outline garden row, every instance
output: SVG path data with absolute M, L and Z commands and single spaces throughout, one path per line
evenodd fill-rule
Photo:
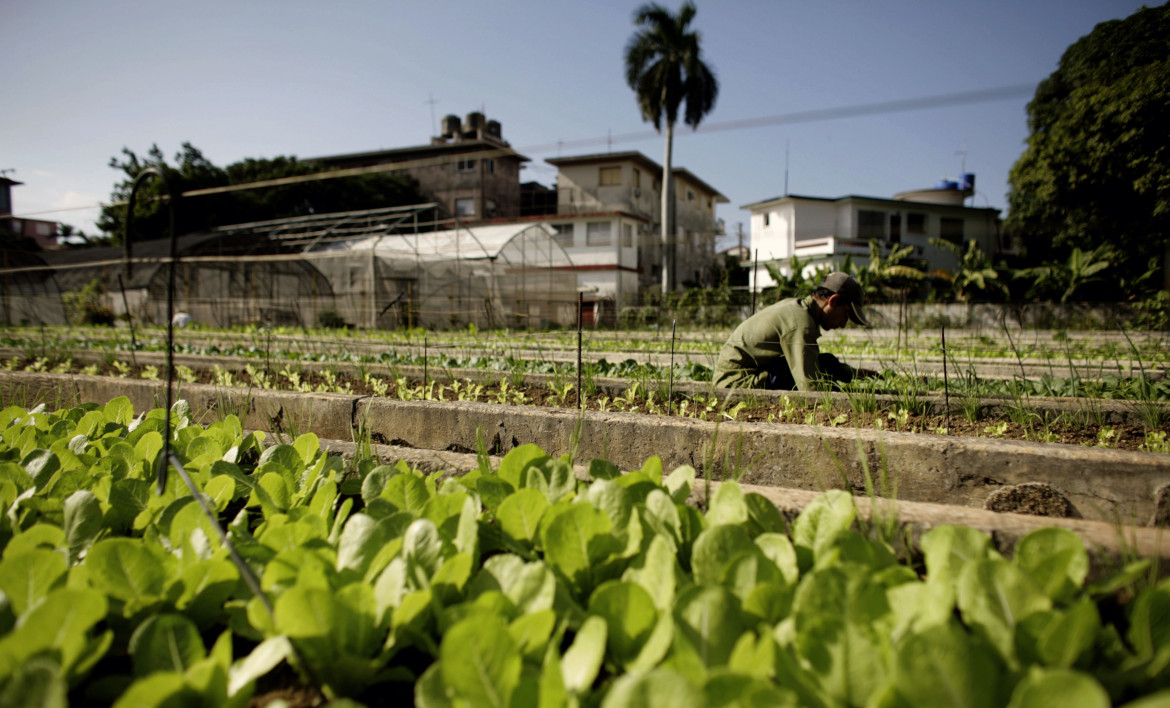
M 486 353 L 499 358 L 562 360 L 577 353 L 577 332 L 530 333 L 503 331 L 479 332 L 428 332 L 420 330 L 341 333 L 335 330 L 289 334 L 268 330 L 245 332 L 213 330 L 176 330 L 174 339 L 180 350 L 190 353 L 228 353 L 261 352 L 280 358 L 312 359 L 327 354 L 361 357 L 380 356 L 389 352 L 404 356 L 420 356 L 428 345 L 433 356 L 464 358 Z M 947 359 L 963 367 L 978 367 L 982 362 L 1020 364 L 1041 372 L 1060 366 L 1086 372 L 1134 372 L 1145 368 L 1162 374 L 1170 355 L 1165 333 L 1136 334 L 1103 332 L 1082 333 L 1018 332 L 1015 336 L 1005 330 L 997 335 L 952 333 L 946 335 Z M 619 361 L 629 358 L 661 364 L 674 352 L 676 359 L 710 366 L 731 331 L 696 331 L 677 333 L 671 332 L 584 332 L 580 341 L 587 358 Z M 915 362 L 942 358 L 944 343 L 938 331 L 926 336 L 871 330 L 844 330 L 824 334 L 821 345 L 841 355 L 910 368 Z M 44 349 L 98 346 L 107 349 L 131 347 L 130 331 L 105 328 L 9 328 L 0 342 L 6 346 Z M 157 349 L 165 344 L 165 333 L 157 328 L 138 329 L 136 346 Z
M 503 453 L 527 443 L 558 453 L 572 453 L 575 458 L 605 458 L 627 469 L 656 454 L 669 466 L 690 465 L 707 477 L 804 490 L 839 488 L 891 498 L 1143 524 L 1170 517 L 1170 455 L 1090 447 L 928 434 L 903 433 L 884 429 L 738 422 L 723 417 L 712 422 L 692 418 L 466 401 L 407 400 L 355 394 L 296 392 L 194 383 L 180 385 L 178 393 L 203 420 L 235 414 L 251 429 L 274 431 L 290 438 L 309 430 L 325 439 L 391 444 L 423 450 Z M 163 382 L 78 375 L 0 372 L 0 387 L 5 400 L 31 405 L 41 401 L 56 407 L 126 395 L 140 408 L 165 401 Z
M 423 473 L 402 462 L 385 466 L 358 449 L 348 465 L 322 450 L 317 436 L 306 432 L 275 445 L 231 414 L 198 426 L 186 401 L 174 406 L 171 473 L 160 494 L 154 487 L 164 448 L 165 410 L 137 416 L 126 397 L 49 411 L 11 406 L 0 412 L 0 592 L 0 699 L 25 705 L 244 705 L 277 697 L 306 706 L 323 698 L 427 706 L 599 705 L 604 708 L 751 705 L 798 706 L 1067 706 L 1153 708 L 1170 699 L 1170 580 L 1157 581 L 1149 559 L 1132 559 L 1114 572 L 1093 574 L 1085 540 L 1067 529 L 1045 528 L 1026 533 L 1005 558 L 987 534 L 966 526 L 940 525 L 908 544 L 895 517 L 859 513 L 857 499 L 837 490 L 817 496 L 789 519 L 765 497 L 728 480 L 695 506 L 684 503 L 703 482 L 692 466 L 669 466 L 654 455 L 631 467 L 595 458 L 579 480 L 568 456 L 550 456 L 534 445 L 516 445 L 493 465 L 482 453 L 474 469 L 457 476 Z M 336 401 L 340 396 L 300 394 L 305 401 Z
M 181 384 L 200 382 L 222 386 L 370 395 L 405 400 L 485 401 L 514 405 L 541 405 L 675 416 L 699 420 L 799 424 L 1025 440 L 1162 452 L 1170 452 L 1168 434 L 1170 382 L 1145 382 L 1130 389 L 1130 401 L 1087 395 L 1077 398 L 1053 398 L 1015 390 L 1003 397 L 986 381 L 975 378 L 958 379 L 945 395 L 922 393 L 910 377 L 896 377 L 860 382 L 836 393 L 744 391 L 717 389 L 706 383 L 681 381 L 661 371 L 642 367 L 615 369 L 586 363 L 578 377 L 572 369 L 552 367 L 546 374 L 514 370 L 462 369 L 435 362 L 428 366 L 373 363 L 321 363 L 250 357 L 176 355 L 175 360 Z M 5 369 L 35 372 L 77 373 L 158 380 L 165 369 L 165 358 L 161 353 L 139 352 L 132 355 L 135 365 L 102 350 L 55 351 L 52 357 L 27 359 L 18 350 L 0 350 Z

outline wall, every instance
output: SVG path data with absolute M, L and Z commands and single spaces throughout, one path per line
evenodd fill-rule
M 1125 303 L 1065 304 L 1029 302 L 1024 303 L 912 303 L 905 306 L 908 327 L 937 328 L 943 323 L 949 328 L 990 329 L 1002 330 L 1005 322 L 1013 328 L 1074 328 L 1116 330 L 1118 322 L 1127 322 L 1134 314 L 1133 308 Z M 867 317 L 876 328 L 897 327 L 899 305 L 895 303 L 872 304 L 866 307 Z

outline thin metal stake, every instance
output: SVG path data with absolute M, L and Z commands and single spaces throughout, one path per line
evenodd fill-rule
M 577 400 L 579 410 L 583 408 L 582 375 L 582 336 L 583 314 L 583 293 L 578 293 L 578 307 L 577 330 L 578 337 L 577 346 Z
M 672 414 L 673 392 L 673 375 L 675 356 L 675 346 L 676 336 L 677 318 L 672 321 L 671 350 L 669 379 L 668 398 L 668 416 Z
M 146 178 L 155 177 L 162 181 L 164 191 L 167 195 L 168 215 L 168 229 L 170 242 L 167 293 L 167 352 L 166 367 L 167 373 L 165 393 L 166 405 L 164 413 L 164 442 L 157 479 L 157 488 L 160 495 L 165 492 L 168 469 L 168 461 L 171 457 L 171 408 L 173 404 L 173 387 L 174 377 L 173 354 L 173 310 L 175 267 L 177 258 L 177 240 L 174 215 L 176 200 L 161 168 L 149 166 L 139 172 L 134 181 L 128 198 L 123 242 L 124 254 L 124 262 L 127 274 L 131 273 L 132 239 L 132 228 L 135 202 L 139 189 Z
M 427 337 L 424 333 L 423 363 L 423 391 L 426 391 L 427 379 L 427 368 L 428 346 Z
M 943 358 L 944 380 L 945 419 L 947 428 L 950 428 L 949 388 L 949 383 L 947 363 L 947 352 L 945 340 L 945 325 L 940 325 L 940 330 Z
M 259 580 L 251 568 L 238 553 L 229 536 L 219 521 L 216 513 L 212 511 L 204 494 L 200 493 L 178 458 L 171 453 L 168 460 L 190 491 L 192 496 L 224 546 L 228 551 L 230 560 L 236 567 L 248 587 L 259 600 L 269 616 L 275 622 L 275 611 L 272 603 L 262 588 Z M 323 685 L 316 673 L 303 654 L 296 639 L 288 637 L 289 644 L 300 666 L 307 674 L 312 684 L 325 693 Z

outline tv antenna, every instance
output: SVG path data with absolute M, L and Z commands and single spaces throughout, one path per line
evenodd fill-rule
M 439 133 L 435 115 L 435 106 L 438 102 L 433 98 L 433 94 L 428 94 L 428 99 L 425 103 L 429 104 L 432 121 L 432 126 L 435 136 Z

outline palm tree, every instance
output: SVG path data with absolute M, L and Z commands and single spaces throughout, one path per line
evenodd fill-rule
M 665 294 L 672 289 L 675 274 L 673 246 L 674 212 L 671 172 L 673 129 L 679 115 L 680 106 L 685 103 L 684 122 L 695 129 L 713 108 L 718 92 L 718 82 L 712 70 L 702 61 L 699 33 L 688 28 L 696 13 L 695 5 L 687 0 L 676 15 L 656 3 L 644 4 L 635 11 L 634 24 L 638 29 L 625 48 L 626 80 L 635 93 L 644 120 L 652 122 L 656 130 L 662 132 L 665 123 L 665 152 L 662 181 L 661 234 L 663 249 L 662 272 L 662 289 Z

